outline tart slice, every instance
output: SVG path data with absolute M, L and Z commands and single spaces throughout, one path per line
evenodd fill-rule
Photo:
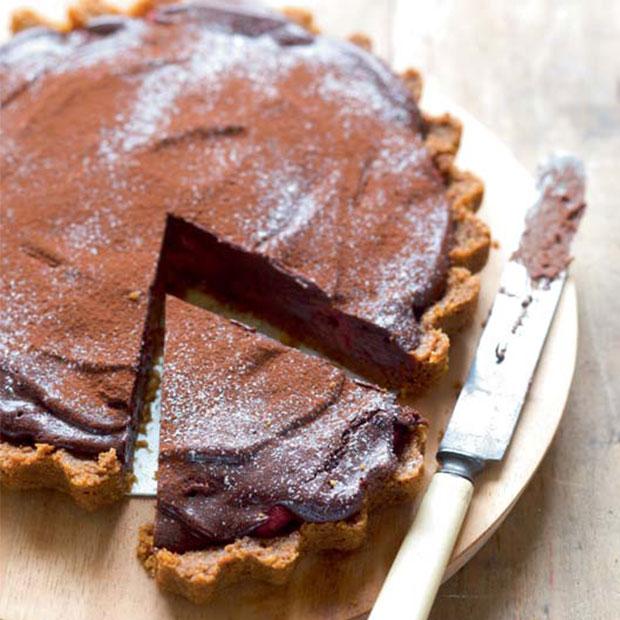
M 365 514 L 368 507 L 402 497 L 415 491 L 421 472 L 425 426 L 413 408 L 398 405 L 395 395 L 352 378 L 328 362 L 286 346 L 247 327 L 174 298 L 167 297 L 157 509 L 154 529 L 143 530 L 140 553 L 161 586 L 199 602 L 241 574 L 282 583 L 304 549 L 334 548 L 349 549 L 359 545 L 365 536 Z

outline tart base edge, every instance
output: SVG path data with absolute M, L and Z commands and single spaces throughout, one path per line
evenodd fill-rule
M 390 479 L 372 495 L 367 498 L 362 512 L 347 520 L 325 523 L 305 523 L 297 530 L 286 535 L 267 539 L 245 536 L 225 545 L 215 546 L 207 550 L 174 553 L 166 549 L 155 548 L 153 542 L 153 523 L 145 524 L 140 528 L 136 553 L 145 570 L 153 577 L 160 588 L 184 597 L 197 604 L 205 603 L 219 591 L 238 582 L 249 580 L 281 585 L 287 582 L 301 557 L 310 553 L 330 550 L 351 551 L 361 546 L 367 538 L 369 524 L 373 519 L 379 507 L 401 502 L 416 495 L 422 485 L 424 469 L 424 451 L 427 429 L 423 424 L 418 426 Z
M 86 458 L 78 457 L 61 448 L 57 448 L 48 444 L 39 443 L 32 446 L 18 446 L 0 441 L 0 484 L 7 489 L 29 489 L 50 488 L 69 494 L 79 506 L 88 510 L 94 510 L 113 503 L 121 499 L 129 488 L 131 477 L 123 468 L 114 449 L 101 453 L 96 457 Z

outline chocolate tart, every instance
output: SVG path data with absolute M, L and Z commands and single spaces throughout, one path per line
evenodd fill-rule
M 309 547 L 349 549 L 361 543 L 365 534 L 366 508 L 378 502 L 383 504 L 414 492 L 420 479 L 425 425 L 413 408 L 399 405 L 394 394 L 353 378 L 329 362 L 284 345 L 249 328 L 170 296 L 166 303 L 166 324 L 156 519 L 154 527 L 143 530 L 140 555 L 163 587 L 202 602 L 216 589 L 247 573 L 278 583 L 288 574 L 303 551 Z
M 0 323 L 1 418 L 0 480 L 19 489 L 46 485 L 70 492 L 82 505 L 92 508 L 118 498 L 126 488 L 136 429 L 148 395 L 148 375 L 160 341 L 164 291 L 181 295 L 196 286 L 260 316 L 375 382 L 416 392 L 428 386 L 447 367 L 448 335 L 470 320 L 477 300 L 478 279 L 470 274 L 484 265 L 489 247 L 488 229 L 473 215 L 482 198 L 482 183 L 452 165 L 460 137 L 459 123 L 450 117 L 427 118 L 416 107 L 421 81 L 414 71 L 399 77 L 363 48 L 317 35 L 307 15 L 296 13 L 299 22 L 262 9 L 234 9 L 215 4 L 163 7 L 143 16 L 96 17 L 102 6 L 88 1 L 72 12 L 67 32 L 38 27 L 23 31 L 0 49 L 2 108 L 2 309 Z M 34 17 L 14 24 L 34 25 Z

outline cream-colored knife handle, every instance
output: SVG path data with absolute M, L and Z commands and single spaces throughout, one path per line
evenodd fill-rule
M 473 484 L 465 478 L 449 473 L 438 472 L 433 477 L 419 508 L 414 521 L 401 546 L 368 620 L 426 620 L 441 582 L 473 494 Z

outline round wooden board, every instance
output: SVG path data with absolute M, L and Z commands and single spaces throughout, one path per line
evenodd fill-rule
M 239 618 L 350 618 L 369 610 L 415 509 L 414 505 L 392 507 L 373 514 L 368 542 L 354 553 L 330 552 L 303 559 L 289 584 L 279 587 L 248 583 L 223 592 L 208 605 L 198 607 L 180 598 L 160 592 L 134 557 L 138 527 L 153 517 L 153 500 L 132 500 L 94 514 L 84 513 L 59 493 L 41 491 L 25 493 L 3 492 L 0 507 L 0 618 L 79 620 L 92 617 L 100 619 Z M 503 463 L 488 467 L 477 481 L 475 497 L 445 577 L 452 575 L 487 541 L 517 500 L 545 454 L 560 421 L 573 374 L 577 339 L 577 306 L 574 286 L 570 280 L 565 290 L 512 445 Z M 431 422 L 426 475 L 431 476 L 437 437 L 447 421 L 458 392 L 458 384 L 463 381 L 485 317 L 497 288 L 500 271 L 518 234 L 524 214 L 534 197 L 533 180 L 507 149 L 487 128 L 443 97 L 428 88 L 422 107 L 429 112 L 451 111 L 464 122 L 464 136 L 458 164 L 473 171 L 485 181 L 486 191 L 481 217 L 489 223 L 499 244 L 482 274 L 483 285 L 479 309 L 473 326 L 453 342 L 450 372 L 429 395 L 417 403 Z

